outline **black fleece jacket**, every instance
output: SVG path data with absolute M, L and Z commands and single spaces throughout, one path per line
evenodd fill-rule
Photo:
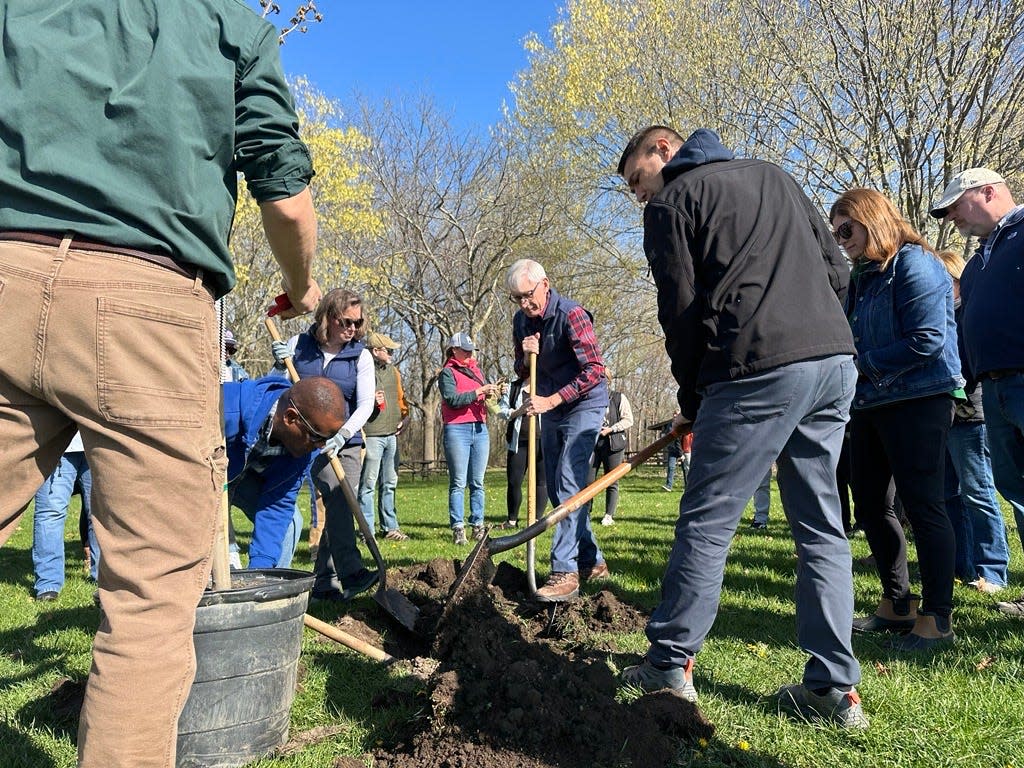
M 695 131 L 662 170 L 666 185 L 646 206 L 644 213 L 644 248 L 658 291 L 659 316 L 674 377 L 679 385 L 678 399 L 683 417 L 694 419 L 700 402 L 699 388 L 795 362 L 837 354 L 854 354 L 852 334 L 842 308 L 849 277 L 848 265 L 821 216 L 791 176 L 772 163 L 735 157 L 709 129 Z

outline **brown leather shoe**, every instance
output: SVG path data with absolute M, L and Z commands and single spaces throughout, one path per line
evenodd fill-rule
M 581 567 L 579 574 L 581 580 L 585 582 L 604 580 L 610 578 L 610 571 L 605 561 L 588 567 Z
M 553 572 L 544 586 L 537 591 L 535 598 L 541 602 L 559 602 L 566 601 L 576 598 L 579 593 L 579 575 L 575 572 Z

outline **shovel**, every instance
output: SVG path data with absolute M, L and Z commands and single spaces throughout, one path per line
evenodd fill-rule
M 386 567 L 373 533 L 362 514 L 355 496 L 347 482 L 341 462 L 336 456 L 331 456 L 330 463 L 337 477 L 342 493 L 377 567 L 378 579 L 378 587 L 373 599 L 386 613 L 409 631 L 414 632 L 420 610 L 406 597 L 395 589 L 387 587 L 387 574 Z M 266 317 L 265 324 L 274 341 L 281 341 L 281 336 L 272 317 Z M 286 358 L 285 362 L 290 378 L 294 382 L 299 379 L 291 358 Z
M 466 559 L 449 593 L 439 624 L 443 622 L 453 606 L 460 602 L 469 584 L 487 584 L 493 576 L 495 569 L 491 556 L 514 548 L 532 540 L 570 515 L 595 497 L 634 468 L 660 453 L 674 440 L 680 439 L 681 431 L 673 430 L 639 451 L 631 458 L 606 474 L 561 504 L 550 513 L 521 531 L 509 536 L 492 539 L 487 535 L 479 541 Z

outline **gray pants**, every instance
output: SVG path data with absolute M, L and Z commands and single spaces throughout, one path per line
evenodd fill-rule
M 323 500 L 326 512 L 324 531 L 321 538 L 314 570 L 316 577 L 313 590 L 321 592 L 333 589 L 341 590 L 346 586 L 345 582 L 360 573 L 363 568 L 362 558 L 355 541 L 355 524 L 352 511 L 348 505 L 326 453 L 320 453 L 314 461 L 311 470 L 314 483 Z M 345 480 L 355 497 L 359 481 L 361 466 L 361 446 L 347 446 L 338 454 L 345 474 Z
M 748 500 L 775 460 L 784 510 L 792 531 L 798 556 L 796 579 L 796 618 L 799 646 L 810 654 L 802 681 L 810 688 L 853 685 L 860 680 L 860 669 L 851 649 L 853 597 L 850 547 L 843 530 L 835 473 L 857 374 L 851 358 L 843 355 L 800 362 L 706 388 L 695 425 L 691 467 L 676 526 L 674 543 L 662 587 L 662 599 L 648 623 L 649 659 L 656 664 L 684 665 L 702 646 L 717 614 L 728 548 Z

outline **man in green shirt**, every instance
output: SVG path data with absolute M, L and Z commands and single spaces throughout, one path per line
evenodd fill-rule
M 0 9 L 4 41 L 0 86 L 0 324 L 9 342 L 0 361 L 0 473 L 6 484 L 0 507 L 0 545 L 12 535 L 24 505 L 55 465 L 77 428 L 94 476 L 93 521 L 104 555 L 98 576 L 102 613 L 79 727 L 79 766 L 86 768 L 170 768 L 175 765 L 176 725 L 195 673 L 192 634 L 196 606 L 209 578 L 211 552 L 226 461 L 218 406 L 220 354 L 213 301 L 231 289 L 235 279 L 227 246 L 240 172 L 258 203 L 294 316 L 314 309 L 321 291 L 310 275 L 317 230 L 308 185 L 313 171 L 281 69 L 275 28 L 236 0 L 5 0 Z

